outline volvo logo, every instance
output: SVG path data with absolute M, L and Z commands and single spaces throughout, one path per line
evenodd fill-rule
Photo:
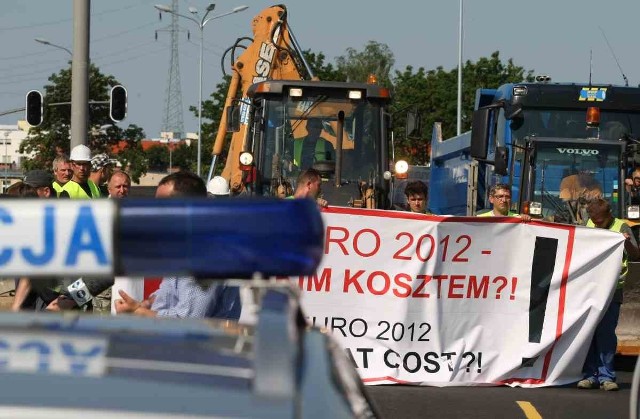
M 568 148 L 556 148 L 557 151 L 562 154 L 573 154 L 587 156 L 594 155 L 592 156 L 599 155 L 599 150 L 595 149 L 588 149 Z

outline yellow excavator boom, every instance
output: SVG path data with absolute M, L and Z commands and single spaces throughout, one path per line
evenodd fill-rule
M 270 79 L 291 80 L 298 80 L 307 79 L 312 77 L 299 49 L 296 45 L 287 22 L 287 8 L 283 5 L 275 5 L 265 9 L 255 16 L 252 21 L 253 41 L 232 65 L 232 77 L 218 129 L 213 149 L 213 156 L 220 156 L 224 149 L 227 132 L 227 109 L 241 96 L 240 100 L 246 100 L 246 92 L 251 84 Z M 248 121 L 241 118 L 240 129 L 232 135 L 225 166 L 222 173 L 223 177 L 229 181 L 232 192 L 239 192 L 242 188 L 242 174 L 239 163 L 239 156 L 246 144 L 248 129 Z

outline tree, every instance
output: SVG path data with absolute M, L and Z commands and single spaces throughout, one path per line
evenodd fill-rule
M 32 129 L 28 138 L 23 141 L 20 148 L 20 153 L 33 154 L 33 157 L 25 159 L 24 166 L 26 170 L 39 169 L 49 169 L 54 158 L 61 153 L 70 153 L 70 135 L 71 105 L 58 103 L 71 102 L 71 67 L 49 77 L 50 84 L 45 86 L 44 101 L 44 120 L 40 126 Z M 111 153 L 114 148 L 121 150 L 116 157 L 129 172 L 133 180 L 137 182 L 140 176 L 146 172 L 147 167 L 140 143 L 145 131 L 135 125 L 129 125 L 125 130 L 113 124 L 109 116 L 108 104 L 102 105 L 90 105 L 88 114 L 90 131 L 87 135 L 86 145 L 95 153 Z M 110 88 L 120 83 L 113 76 L 102 74 L 96 66 L 90 64 L 89 75 L 88 97 L 93 101 L 108 101 Z
M 346 74 L 348 81 L 355 82 L 366 82 L 370 74 L 374 74 L 377 78 L 378 82 L 381 86 L 391 87 L 392 84 L 390 76 L 391 70 L 395 63 L 394 55 L 388 46 L 374 41 L 369 41 L 362 52 L 350 47 L 346 49 L 346 56 L 340 56 L 336 58 L 337 67 L 339 72 Z
M 160 145 L 154 145 L 146 150 L 146 154 L 148 165 L 149 170 L 157 172 L 166 171 L 169 165 L 169 152 L 168 148 Z
M 172 156 L 172 164 L 174 168 L 178 168 L 181 170 L 191 170 L 190 166 L 192 161 L 193 154 L 192 152 L 194 147 L 192 147 L 184 143 L 180 143 L 177 147 L 174 148 Z
M 328 81 L 347 81 L 347 75 L 336 68 L 330 63 L 325 64 L 325 55 L 322 53 L 312 53 L 309 49 L 302 52 L 305 59 L 311 68 L 314 74 L 319 80 Z
M 457 67 L 448 71 L 440 67 L 427 71 L 421 67 L 415 73 L 413 67 L 407 66 L 403 72 L 396 71 L 394 79 L 394 95 L 395 99 L 392 111 L 396 125 L 394 129 L 397 155 L 407 159 L 413 164 L 425 164 L 429 159 L 431 129 L 434 122 L 442 122 L 443 139 L 455 136 L 457 123 Z M 502 62 L 497 51 L 489 57 L 482 57 L 476 62 L 466 61 L 463 67 L 462 119 L 462 132 L 470 129 L 475 99 L 475 93 L 478 88 L 496 88 L 505 83 L 527 81 L 533 81 L 533 70 L 527 70 L 514 64 L 512 59 L 507 60 L 506 64 Z M 405 113 L 407 109 L 416 109 L 423 119 L 423 131 L 419 138 L 407 138 L 404 127 Z

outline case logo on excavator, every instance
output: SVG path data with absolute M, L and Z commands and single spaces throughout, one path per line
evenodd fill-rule
M 259 58 L 257 61 L 255 66 L 256 76 L 254 76 L 252 82 L 255 83 L 267 80 L 270 73 L 273 59 L 275 55 L 276 49 L 274 45 L 270 43 L 263 42 L 260 47 L 259 54 Z

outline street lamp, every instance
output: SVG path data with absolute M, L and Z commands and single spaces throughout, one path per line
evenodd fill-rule
M 236 7 L 230 11 L 216 15 L 207 18 L 208 14 L 214 10 L 215 4 L 212 3 L 207 6 L 205 14 L 199 20 L 198 10 L 194 7 L 189 7 L 189 11 L 196 17 L 185 15 L 174 11 L 171 7 L 164 5 L 155 5 L 154 7 L 161 12 L 167 12 L 190 20 L 196 23 L 200 31 L 199 74 L 199 89 L 198 112 L 198 133 L 197 156 L 197 175 L 201 176 L 201 154 L 202 132 L 202 94 L 203 72 L 203 31 L 205 26 L 209 21 L 246 10 L 248 6 L 244 5 Z
M 72 51 L 69 50 L 69 49 L 59 45 L 55 44 L 52 43 L 45 39 L 41 38 L 35 38 L 34 40 L 39 43 L 61 49 L 65 51 L 70 55 L 73 56 Z

